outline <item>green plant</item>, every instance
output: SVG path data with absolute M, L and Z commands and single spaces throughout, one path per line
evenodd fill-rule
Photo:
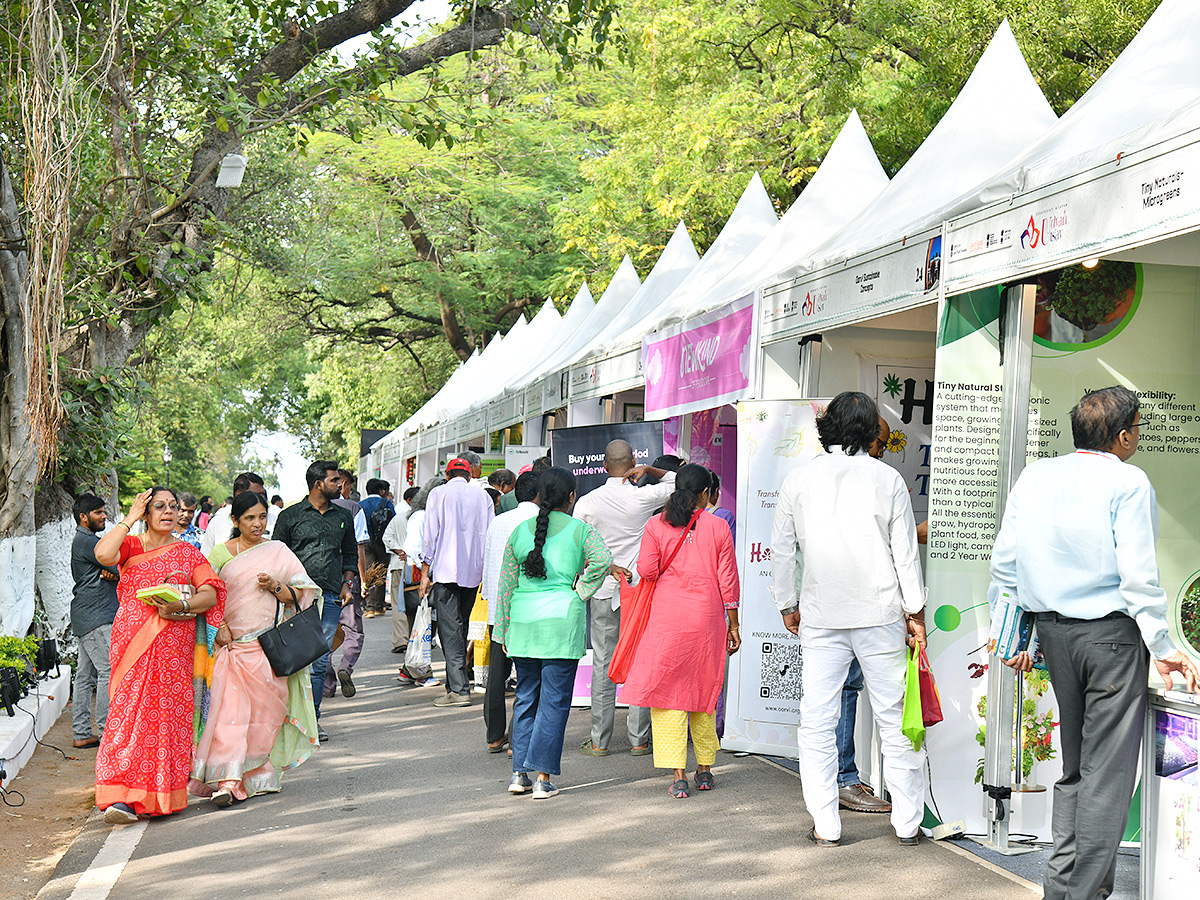
M 1180 604 L 1180 627 L 1184 637 L 1195 651 L 1200 652 L 1200 578 L 1196 578 L 1188 587 Z
M 1039 712 L 1037 708 L 1038 700 L 1043 697 L 1049 686 L 1048 672 L 1035 669 L 1025 675 L 1025 685 L 1021 713 L 1021 766 L 1022 780 L 1027 780 L 1035 762 L 1052 759 L 1057 755 L 1052 743 L 1053 730 L 1059 723 L 1053 717 L 1053 709 Z M 987 700 L 986 696 L 980 699 L 977 705 L 978 715 L 985 720 L 978 730 L 976 740 L 983 747 L 986 740 L 986 721 Z M 983 759 L 978 759 L 975 783 L 982 783 L 984 763 Z
M 1136 267 L 1134 263 L 1102 260 L 1095 267 L 1071 266 L 1062 271 L 1048 305 L 1058 315 L 1085 331 L 1092 329 L 1109 317 L 1136 285 Z
M 29 681 L 34 675 L 36 671 L 36 663 L 39 639 L 32 635 L 24 638 L 8 637 L 0 637 L 0 668 L 11 667 L 17 669 L 23 680 Z

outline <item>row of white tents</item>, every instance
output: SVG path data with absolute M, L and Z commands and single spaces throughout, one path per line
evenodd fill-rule
M 756 367 L 745 396 L 795 396 L 804 375 L 792 358 L 798 337 L 928 304 L 942 297 L 1193 232 L 1200 226 L 1200 193 L 1188 164 L 1200 155 L 1200 87 L 1194 62 L 1200 54 L 1200 5 L 1187 0 L 1165 0 L 1119 58 L 1068 112 L 1058 119 L 1038 87 L 1006 22 L 1001 25 L 954 103 L 905 166 L 889 182 L 856 113 L 851 113 L 811 182 L 782 218 L 778 218 L 759 178 L 754 174 L 721 233 L 701 259 L 681 221 L 643 282 L 626 256 L 597 302 L 585 282 L 562 316 L 551 301 L 467 360 L 422 408 L 373 447 L 364 471 L 397 475 L 401 460 L 427 457 L 431 464 L 453 449 L 519 423 L 526 423 L 524 443 L 540 443 L 546 415 L 568 407 L 570 424 L 599 422 L 598 399 L 642 387 L 643 340 L 754 294 L 756 325 L 751 352 Z M 1053 234 L 1026 230 L 1052 209 Z M 418 479 L 433 474 L 422 465 Z

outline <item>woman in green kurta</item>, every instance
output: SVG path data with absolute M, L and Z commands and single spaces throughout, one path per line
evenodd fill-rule
M 544 472 L 539 488 L 539 516 L 516 527 L 506 546 L 502 566 L 493 639 L 504 645 L 518 672 L 511 738 L 513 769 L 509 793 L 522 794 L 532 790 L 534 799 L 546 799 L 559 793 L 549 776 L 560 774 L 564 736 L 578 661 L 586 650 L 585 605 L 612 567 L 612 555 L 596 531 L 570 515 L 575 499 L 575 478 L 568 470 L 552 467 Z

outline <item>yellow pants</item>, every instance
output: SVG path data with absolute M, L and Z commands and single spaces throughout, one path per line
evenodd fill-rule
M 670 769 L 686 769 L 689 722 L 697 765 L 714 765 L 718 743 L 715 713 L 709 713 L 651 708 L 651 717 L 654 763 L 655 767 Z

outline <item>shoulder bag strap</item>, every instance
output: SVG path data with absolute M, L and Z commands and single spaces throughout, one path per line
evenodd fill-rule
M 660 568 L 658 577 L 661 578 L 662 574 L 667 570 L 681 549 L 689 533 L 694 528 L 700 513 L 699 509 L 693 513 L 691 520 L 683 531 L 673 550 L 663 566 Z

